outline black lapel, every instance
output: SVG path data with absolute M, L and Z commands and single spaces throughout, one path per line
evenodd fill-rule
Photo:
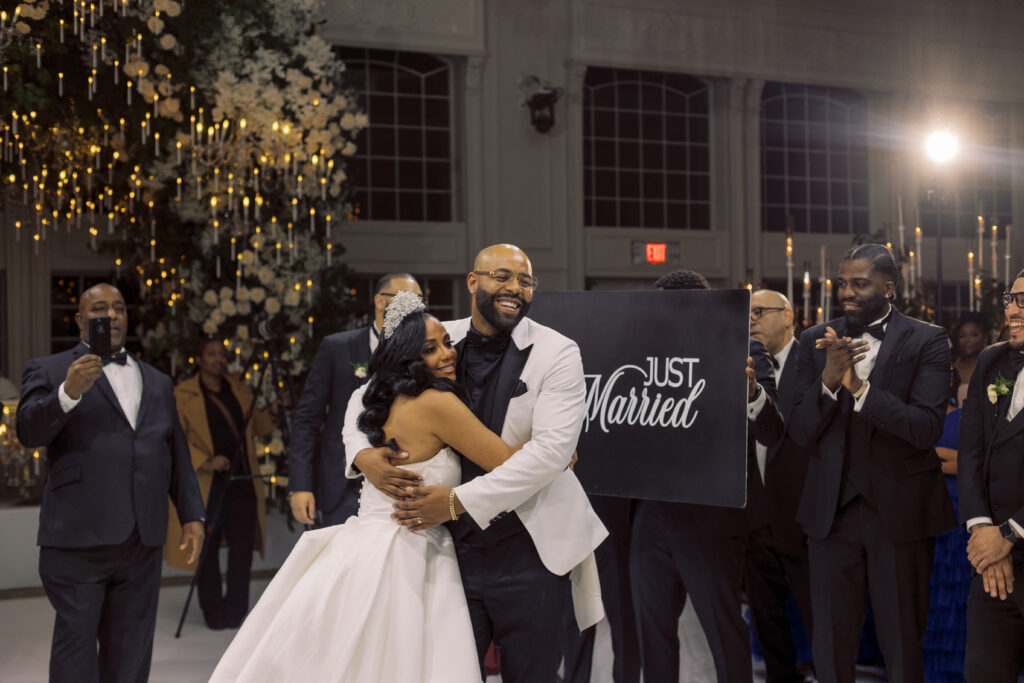
M 494 403 L 490 408 L 486 426 L 498 435 L 502 433 L 509 402 L 532 349 L 532 345 L 520 350 L 516 345 L 511 339 L 498 369 L 493 396 Z
M 371 332 L 369 325 L 349 340 L 349 347 L 350 359 L 353 364 L 364 363 L 368 363 L 370 356 L 369 341 Z
M 149 406 L 154 402 L 157 382 L 156 371 L 148 366 L 144 363 L 136 359 L 140 374 L 141 389 L 140 394 L 140 401 L 135 423 L 137 428 L 141 425 Z
M 778 375 L 777 384 L 778 406 L 784 418 L 788 419 L 795 403 L 796 393 L 796 385 L 798 381 L 798 370 L 799 344 L 795 343 L 791 347 L 784 366 Z
M 995 446 L 1013 437 L 1024 428 L 1024 410 L 1019 412 L 1012 421 L 1007 421 L 1006 417 L 1011 403 L 1014 387 L 1011 387 L 1008 394 L 998 398 L 996 406 L 996 415 L 995 426 L 992 436 L 990 448 Z M 998 366 L 998 371 L 989 378 L 989 384 L 993 383 L 1000 377 L 1016 382 L 1016 375 L 1010 355 L 1015 352 L 1007 345 L 1006 352 Z
M 872 383 L 882 387 L 887 386 L 890 375 L 891 366 L 902 350 L 907 337 L 912 333 L 913 327 L 905 317 L 894 309 L 885 331 L 885 337 L 882 343 L 869 379 Z

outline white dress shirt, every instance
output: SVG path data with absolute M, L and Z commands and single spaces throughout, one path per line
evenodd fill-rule
M 882 342 L 883 341 L 865 332 L 851 341 L 859 341 L 864 340 L 868 341 L 868 348 L 863 359 L 853 366 L 857 375 L 862 381 L 866 382 L 874 367 Z M 854 402 L 854 412 L 860 412 L 870 391 L 870 384 Z M 830 390 L 822 383 L 822 393 L 828 396 L 834 400 L 838 400 L 838 393 Z M 871 322 L 869 326 L 881 323 L 890 313 L 892 309 L 891 303 L 883 316 Z M 883 327 L 883 332 L 888 326 L 887 322 Z
M 103 368 L 103 372 L 110 384 L 121 407 L 133 430 L 135 429 L 142 391 L 142 380 L 140 367 L 138 361 L 129 353 L 125 366 L 115 362 L 106 363 Z M 58 390 L 58 398 L 61 406 L 65 413 L 69 412 L 77 406 L 82 398 L 72 399 L 65 390 L 65 384 L 63 381 Z
M 380 330 L 376 327 L 376 322 L 372 322 L 369 337 L 369 346 L 371 354 L 374 353 L 380 342 Z
M 776 379 L 777 387 L 780 381 L 781 375 L 791 351 L 797 342 L 792 336 L 790 340 L 774 358 L 778 364 L 776 371 Z M 765 472 L 768 447 L 756 441 L 756 457 L 763 484 L 765 481 Z

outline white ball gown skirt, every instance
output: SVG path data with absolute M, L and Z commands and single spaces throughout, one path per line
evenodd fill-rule
M 344 524 L 304 533 L 246 620 L 216 668 L 210 681 L 255 681 L 443 683 L 480 682 L 481 676 L 470 619 L 452 540 L 445 527 L 412 533 L 390 518 L 393 501 L 364 481 L 358 514 Z M 460 482 L 460 466 L 456 455 L 445 448 L 429 460 L 404 467 L 421 474 L 425 484 L 452 487 Z

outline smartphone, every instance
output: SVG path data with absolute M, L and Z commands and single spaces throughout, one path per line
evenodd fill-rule
M 112 356 L 111 341 L 111 320 L 109 316 L 89 317 L 89 343 L 91 352 L 104 359 Z

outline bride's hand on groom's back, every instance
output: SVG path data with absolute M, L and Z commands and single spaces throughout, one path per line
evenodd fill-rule
M 408 453 L 401 451 L 394 451 L 388 446 L 365 449 L 358 453 L 352 461 L 355 466 L 372 485 L 394 499 L 400 500 L 406 497 L 405 488 L 411 486 L 419 486 L 422 482 L 422 477 L 416 473 L 394 466 L 408 459 Z

